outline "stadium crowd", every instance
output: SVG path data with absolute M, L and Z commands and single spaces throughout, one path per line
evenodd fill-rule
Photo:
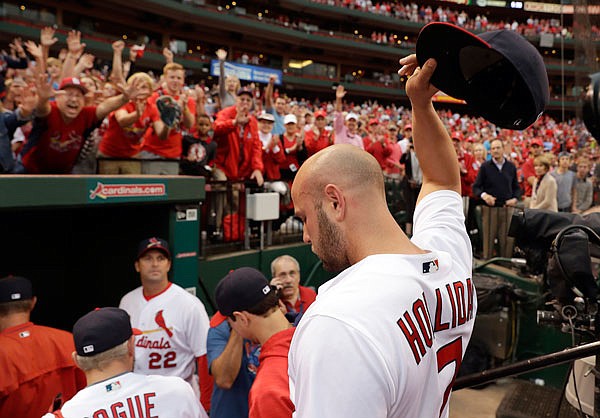
M 48 54 L 58 41 L 54 29 L 47 27 L 41 30 L 39 41 L 15 39 L 9 46 L 10 52 L 3 55 L 2 130 L 0 140 L 0 172 L 28 174 L 170 174 L 202 175 L 217 181 L 251 181 L 282 194 L 283 216 L 290 215 L 289 190 L 296 171 L 306 158 L 328 145 L 343 142 L 353 143 L 376 156 L 386 177 L 398 186 L 401 208 L 407 211 L 407 229 L 410 233 L 411 213 L 421 179 L 417 159 L 411 152 L 410 109 L 392 104 L 383 106 L 374 101 L 357 103 L 345 99 L 346 89 L 339 85 L 334 96 L 312 100 L 287 96 L 277 88 L 274 77 L 265 87 L 254 83 L 242 86 L 237 76 L 224 74 L 227 52 L 221 49 L 215 53 L 221 64 L 221 74 L 217 85 L 185 85 L 185 68 L 174 61 L 174 55 L 168 48 L 164 48 L 165 65 L 161 77 L 154 77 L 148 72 L 136 71 L 138 52 L 132 48 L 127 59 L 123 60 L 125 45 L 123 41 L 114 42 L 112 67 L 100 69 L 94 65 L 94 56 L 86 52 L 79 31 L 70 31 L 65 46 L 56 58 Z M 582 211 L 597 203 L 600 178 L 597 143 L 577 119 L 558 121 L 545 114 L 526 131 L 501 130 L 484 119 L 441 109 L 439 114 L 457 144 L 457 153 L 464 165 L 463 194 L 475 206 L 482 203 L 481 196 L 472 194 L 480 163 L 487 159 L 493 140 L 502 139 L 506 159 L 516 165 L 518 185 L 524 193 L 521 205 L 529 205 L 536 174 L 533 170 L 532 146 L 538 147 L 547 154 L 548 172 L 559 170 L 559 156 L 569 156 L 568 164 L 575 172 L 577 163 L 586 166 L 584 180 L 590 184 L 595 194 L 586 206 L 573 206 L 568 209 Z M 217 206 L 217 225 L 222 223 L 223 204 Z
M 488 17 L 484 14 L 477 14 L 473 17 L 463 10 L 456 10 L 439 6 L 435 9 L 428 5 L 419 5 L 413 2 L 409 3 L 397 2 L 373 2 L 369 0 L 311 0 L 317 3 L 340 7 L 402 19 L 425 24 L 436 21 L 451 23 L 477 32 L 501 29 L 509 29 L 517 32 L 525 36 L 536 36 L 546 32 L 558 36 L 562 34 L 567 38 L 573 38 L 572 28 L 561 26 L 560 19 L 540 19 L 530 16 L 524 23 L 517 20 L 507 21 L 488 21 Z M 596 38 L 600 37 L 600 28 L 594 25 L 591 28 L 592 36 Z

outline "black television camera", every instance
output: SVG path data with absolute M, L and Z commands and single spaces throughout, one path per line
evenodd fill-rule
M 515 238 L 516 245 L 525 253 L 528 267 L 533 274 L 542 274 L 547 298 L 547 304 L 552 310 L 538 311 L 538 322 L 560 326 L 566 331 L 571 331 L 572 327 L 576 330 L 595 336 L 598 332 L 596 321 L 599 303 L 598 298 L 599 289 L 595 275 L 592 257 L 600 257 L 600 213 L 592 213 L 584 216 L 568 213 L 560 213 L 531 209 L 514 213 L 508 234 Z

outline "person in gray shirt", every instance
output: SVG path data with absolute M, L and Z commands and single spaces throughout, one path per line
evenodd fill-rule
M 571 162 L 571 155 L 566 152 L 562 152 L 559 154 L 558 167 L 550 174 L 555 178 L 557 185 L 558 212 L 572 212 L 574 208 L 575 179 L 576 177 L 575 172 L 568 170 Z

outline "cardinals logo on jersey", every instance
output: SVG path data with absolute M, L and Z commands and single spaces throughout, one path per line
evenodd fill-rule
M 166 332 L 169 337 L 172 337 L 173 335 L 172 331 L 166 326 L 165 320 L 163 316 L 163 310 L 161 310 L 156 313 L 155 318 L 155 323 L 162 329 Z
M 75 131 L 71 131 L 68 135 L 64 140 L 62 134 L 59 132 L 50 135 L 50 142 L 49 147 L 54 150 L 58 152 L 66 152 L 78 148 L 81 144 L 82 140 L 82 136 Z

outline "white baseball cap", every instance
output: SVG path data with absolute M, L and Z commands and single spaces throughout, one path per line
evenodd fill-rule
M 257 120 L 264 120 L 274 122 L 274 116 L 270 113 L 263 111 L 258 115 Z
M 347 121 L 351 119 L 358 121 L 358 115 L 352 112 L 351 112 L 346 115 L 345 120 Z
M 283 123 L 286 125 L 289 123 L 292 123 L 297 124 L 297 119 L 295 115 L 291 114 L 286 114 L 288 115 L 285 115 Z

